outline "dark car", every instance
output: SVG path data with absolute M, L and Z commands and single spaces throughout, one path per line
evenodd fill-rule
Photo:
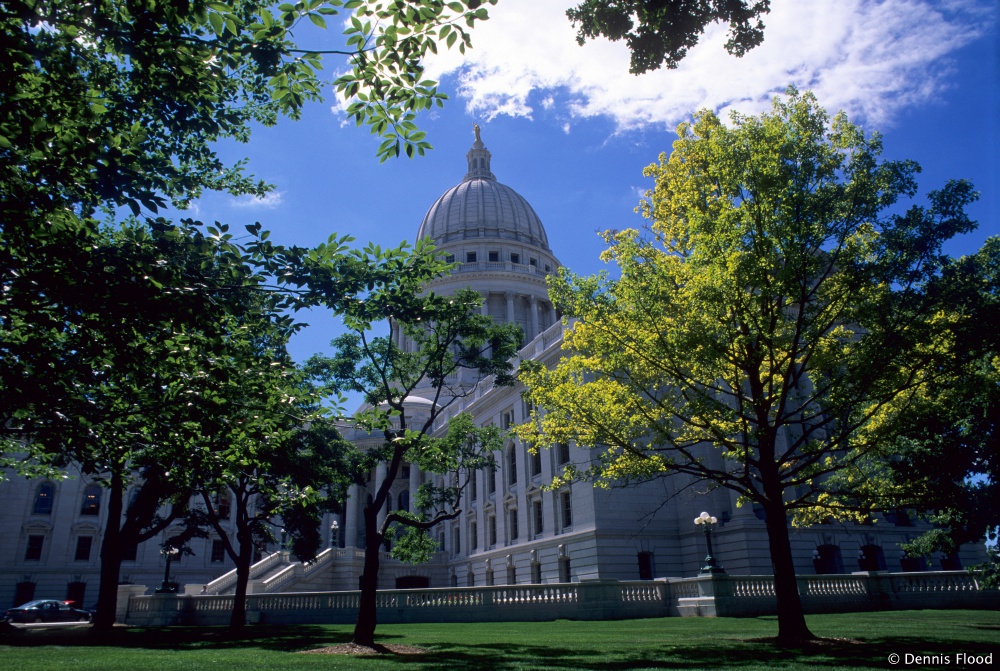
M 91 615 L 87 611 L 75 608 L 65 602 L 57 600 L 35 600 L 7 610 L 6 619 L 10 622 L 28 623 L 45 622 L 87 622 L 91 620 Z

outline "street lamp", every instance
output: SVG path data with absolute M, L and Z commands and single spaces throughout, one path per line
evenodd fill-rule
M 170 565 L 174 557 L 180 553 L 180 549 L 172 546 L 163 546 L 160 552 L 166 559 L 165 572 L 161 587 L 154 592 L 161 594 L 172 593 L 176 593 L 177 587 L 171 583 L 169 579 Z
M 713 555 L 711 537 L 712 530 L 718 521 L 716 517 L 710 515 L 706 512 L 702 512 L 699 516 L 694 519 L 694 523 L 704 531 L 707 545 L 707 555 L 705 559 L 705 565 L 700 569 L 700 574 L 714 574 L 725 573 L 724 569 L 716 564 L 716 560 Z
M 331 548 L 339 547 L 339 523 L 337 520 L 333 520 L 331 524 L 330 545 Z

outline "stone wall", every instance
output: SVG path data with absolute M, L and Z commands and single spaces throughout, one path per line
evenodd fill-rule
M 677 616 L 756 616 L 776 613 L 771 576 L 716 576 L 648 581 L 584 581 L 577 583 L 378 591 L 378 619 L 380 623 L 529 621 L 548 621 L 558 619 L 597 620 Z M 846 612 L 930 608 L 1000 609 L 1000 592 L 983 590 L 976 576 L 962 571 L 894 574 L 872 573 L 799 577 L 799 587 L 806 613 Z M 360 593 L 355 591 L 248 594 L 248 622 L 274 624 L 350 624 L 355 621 Z M 134 626 L 227 625 L 232 605 L 232 595 L 153 595 L 130 597 L 124 621 Z

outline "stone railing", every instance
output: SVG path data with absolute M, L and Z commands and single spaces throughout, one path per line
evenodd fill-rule
M 377 598 L 379 623 L 526 621 L 545 621 L 564 618 L 584 620 L 618 619 L 671 616 L 756 616 L 776 613 L 772 576 L 730 576 L 725 574 L 681 579 L 661 579 L 654 581 L 584 581 L 580 583 L 378 591 Z M 1000 608 L 999 592 L 983 590 L 975 576 L 962 571 L 897 574 L 879 573 L 803 576 L 797 578 L 804 609 L 808 613 L 930 608 Z M 355 621 L 361 593 L 347 592 L 260 593 L 247 595 L 248 621 L 279 624 L 310 623 L 348 624 Z M 175 624 L 208 625 L 227 624 L 233 600 L 231 595 L 154 595 L 130 597 L 125 623 L 141 626 L 161 626 Z
M 1000 608 L 1000 592 L 983 590 L 976 575 L 963 571 L 927 572 L 891 574 L 883 572 L 869 572 L 844 575 L 814 575 L 797 577 L 798 590 L 805 613 L 844 612 L 930 608 Z M 678 614 L 694 616 L 756 616 L 776 613 L 773 577 L 716 575 L 671 581 Z M 695 586 L 697 593 L 692 593 L 691 585 Z
M 255 579 L 287 560 L 287 553 L 275 552 L 263 558 L 259 561 L 251 565 L 250 572 L 250 580 Z M 235 568 L 219 577 L 206 584 L 207 594 L 217 595 L 235 586 L 237 578 L 237 573 Z

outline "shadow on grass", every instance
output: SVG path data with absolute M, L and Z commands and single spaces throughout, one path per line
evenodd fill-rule
M 681 645 L 665 644 L 630 647 L 620 645 L 602 646 L 597 639 L 587 646 L 569 647 L 565 645 L 527 645 L 510 642 L 492 643 L 435 643 L 422 645 L 428 652 L 415 655 L 392 655 L 393 668 L 427 671 L 446 668 L 452 671 L 503 671 L 507 669 L 605 669 L 611 671 L 670 668 L 678 669 L 713 668 L 739 669 L 826 668 L 890 668 L 887 659 L 890 654 L 955 655 L 956 642 L 907 636 L 873 637 L 863 641 L 824 639 L 797 649 L 779 648 L 764 640 L 745 640 L 728 636 Z M 290 653 L 347 643 L 350 639 L 350 630 L 337 631 L 321 625 L 275 626 L 260 625 L 247 628 L 239 637 L 222 628 L 175 627 L 158 629 L 137 629 L 117 628 L 110 633 L 99 633 L 88 627 L 64 629 L 22 629 L 0 636 L 0 645 L 23 647 L 60 646 L 112 646 L 124 648 L 197 652 L 216 649 L 251 648 Z M 962 652 L 983 655 L 996 651 L 996 644 L 965 641 L 959 644 Z M 421 645 L 411 637 L 379 634 L 379 644 L 390 644 L 405 638 L 408 645 Z M 979 625 L 979 629 L 995 629 Z

